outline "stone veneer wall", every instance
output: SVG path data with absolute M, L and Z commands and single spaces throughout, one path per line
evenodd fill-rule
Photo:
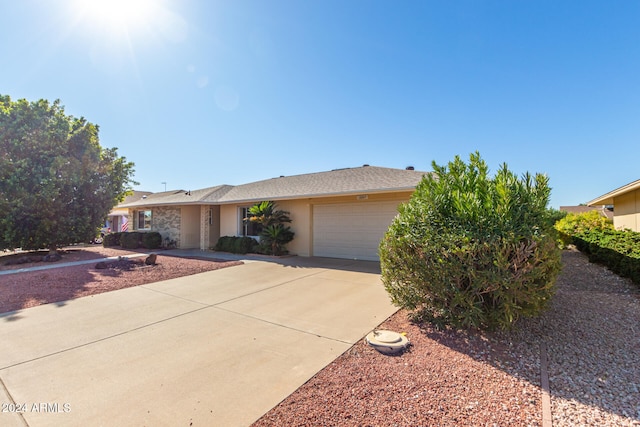
M 154 207 L 152 210 L 152 231 L 156 231 L 160 233 L 164 244 L 164 240 L 166 237 L 177 242 L 177 247 L 180 247 L 181 210 L 179 207 Z

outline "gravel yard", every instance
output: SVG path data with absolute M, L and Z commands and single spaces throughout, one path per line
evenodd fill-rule
M 428 325 L 415 325 L 408 321 L 406 312 L 399 311 L 379 327 L 406 333 L 413 345 L 402 356 L 383 356 L 361 341 L 256 422 L 254 426 L 354 426 L 543 426 L 540 351 L 542 344 L 547 347 L 552 426 L 640 426 L 640 293 L 635 286 L 600 266 L 592 264 L 579 252 L 565 251 L 563 255 L 564 268 L 558 281 L 558 290 L 551 308 L 540 318 L 521 321 L 516 332 L 483 333 L 436 331 Z
M 565 251 L 557 293 L 549 310 L 541 318 L 521 320 L 516 331 L 495 333 L 438 331 L 427 325 L 414 324 L 407 320 L 407 313 L 401 310 L 378 327 L 406 333 L 412 345 L 400 356 L 384 356 L 360 341 L 254 424 L 258 426 L 432 426 L 543 426 L 543 396 L 541 385 L 541 347 L 546 348 L 550 394 L 551 421 L 544 425 L 563 426 L 640 426 L 640 292 L 637 287 L 600 266 L 592 264 L 579 252 Z M 0 276 L 0 313 L 220 268 L 239 263 L 207 261 L 163 256 L 159 251 L 158 266 L 128 270 L 96 270 L 93 264 Z M 92 247 L 68 252 L 61 262 L 133 254 L 127 251 Z M 31 264 L 5 266 L 0 256 L 0 270 L 23 268 Z
M 95 259 L 96 263 L 91 263 L 82 265 L 5 275 L 0 275 L 0 313 L 27 308 L 43 304 L 62 301 L 144 284 L 180 277 L 240 264 L 242 262 L 192 259 L 164 256 L 158 251 L 157 266 L 144 266 L 127 269 L 108 268 L 96 270 L 95 266 L 100 258 L 136 255 L 147 253 L 116 249 L 93 246 L 78 248 L 68 248 L 58 263 L 35 262 L 13 265 L 6 265 L 7 261 L 34 256 L 26 254 L 0 256 L 0 272 L 31 267 L 52 266 L 62 263 Z M 142 255 L 141 260 L 146 259 Z

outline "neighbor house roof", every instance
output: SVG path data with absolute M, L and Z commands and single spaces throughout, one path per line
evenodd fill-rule
M 398 169 L 370 166 L 365 165 L 361 167 L 340 169 L 324 172 L 279 177 L 246 184 L 233 187 L 218 200 L 219 203 L 233 203 L 266 200 L 276 200 L 364 193 L 377 193 L 414 190 L 416 186 L 427 172 L 403 169 Z
M 609 209 L 605 207 L 598 207 L 579 205 L 581 206 L 560 206 L 560 211 L 564 212 L 577 214 L 595 211 L 599 212 L 603 216 L 612 219 L 613 217 L 613 210 Z
M 640 180 L 636 180 L 628 184 L 616 189 L 597 198 L 587 203 L 589 206 L 598 205 L 614 205 L 614 197 L 617 197 L 635 190 L 640 189 Z
M 123 208 L 136 207 L 172 205 L 201 204 L 223 204 L 240 203 L 267 200 L 277 200 L 368 193 L 378 193 L 414 190 L 426 172 L 404 169 L 398 169 L 370 166 L 340 169 L 330 171 L 290 176 L 283 176 L 236 186 L 224 185 L 189 191 L 179 190 L 160 193 L 154 193 L 136 201 L 118 206 Z

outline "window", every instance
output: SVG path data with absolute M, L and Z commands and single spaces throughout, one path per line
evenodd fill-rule
M 249 221 L 248 219 L 249 215 L 249 207 L 239 209 L 240 216 L 239 220 L 240 226 L 240 234 L 243 236 L 258 236 L 262 228 L 262 225 L 258 223 Z
M 150 230 L 151 228 L 151 223 L 152 211 L 150 210 L 146 210 L 142 211 L 138 211 L 138 216 L 137 229 L 140 230 Z

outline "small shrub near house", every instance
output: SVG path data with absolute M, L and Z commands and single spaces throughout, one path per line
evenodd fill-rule
M 143 248 L 150 249 L 157 249 L 161 247 L 162 243 L 162 236 L 157 232 L 146 232 L 142 234 L 141 243 Z
M 256 252 L 258 247 L 258 242 L 254 239 L 250 237 L 224 236 L 219 239 L 217 243 L 214 247 L 214 250 L 218 251 L 227 252 L 238 254 L 244 254 L 254 252 Z
M 467 164 L 458 157 L 446 166 L 433 165 L 434 173 L 424 178 L 408 202 L 400 206 L 399 212 L 381 242 L 380 253 L 383 283 L 395 305 L 412 310 L 415 319 L 431 321 L 438 326 L 497 328 L 508 328 L 520 317 L 537 315 L 547 306 L 554 293 L 556 277 L 560 270 L 560 255 L 547 206 L 550 193 L 547 176 L 526 174 L 520 179 L 504 165 L 491 178 L 486 164 L 476 151 Z
M 121 247 L 127 249 L 135 249 L 139 248 L 142 244 L 142 233 L 138 232 L 127 232 L 122 234 L 120 241 Z
M 106 247 L 111 247 L 120 246 L 121 242 L 120 244 L 121 237 L 123 233 L 121 232 L 115 232 L 113 233 L 109 233 L 104 236 L 103 241 L 103 246 Z

